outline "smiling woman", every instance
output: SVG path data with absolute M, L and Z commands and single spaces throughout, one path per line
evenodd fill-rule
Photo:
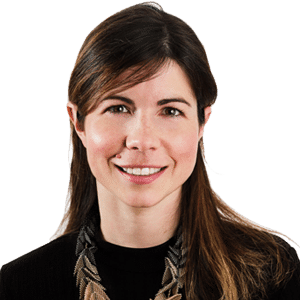
M 65 299 L 103 300 L 134 299 L 138 300 L 221 299 L 233 300 L 268 299 L 300 299 L 300 264 L 295 250 L 273 232 L 253 224 L 235 212 L 222 201 L 211 188 L 204 163 L 203 133 L 217 95 L 217 87 L 208 62 L 204 48 L 191 28 L 180 19 L 163 11 L 159 6 L 152 3 L 145 3 L 130 7 L 106 19 L 89 34 L 80 51 L 70 79 L 67 109 L 70 119 L 73 149 L 69 189 L 70 193 L 68 210 L 62 222 L 60 236 L 50 243 L 4 266 L 1 271 L 0 288 L 1 299 Z

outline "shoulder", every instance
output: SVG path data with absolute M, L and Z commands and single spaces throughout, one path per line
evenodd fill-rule
M 3 266 L 0 273 L 0 298 L 7 299 L 35 299 L 50 299 L 51 289 L 60 293 L 64 287 L 67 291 L 69 285 L 71 289 L 76 287 L 76 283 L 73 277 L 73 272 L 76 261 L 75 251 L 77 234 L 69 234 L 58 238 L 45 245 L 26 254 L 18 258 Z M 5 298 L 5 295 L 14 295 L 14 297 Z M 48 293 L 49 298 L 43 293 Z M 56 285 L 56 291 L 52 288 Z
M 279 246 L 283 248 L 287 255 L 288 273 L 287 279 L 282 282 L 278 287 L 273 289 L 270 293 L 269 300 L 280 300 L 289 299 L 293 300 L 300 299 L 300 261 L 298 256 L 296 250 L 287 243 L 287 242 L 280 238 L 276 237 L 278 241 Z
M 235 244 L 232 248 L 238 251 L 240 246 L 245 250 L 238 253 L 238 254 L 246 263 L 251 276 L 249 281 L 250 287 L 254 282 L 253 289 L 255 294 L 264 294 L 263 290 L 266 290 L 268 300 L 283 300 L 287 299 L 292 300 L 300 299 L 300 262 L 296 250 L 287 242 L 282 238 L 277 235 L 270 232 L 250 228 L 247 232 L 243 231 L 238 228 L 233 228 L 232 232 L 234 237 Z M 254 258 L 254 266 L 252 263 L 252 258 Z M 261 282 L 259 287 L 256 282 Z M 262 297 L 258 297 L 257 299 L 262 299 Z
M 296 300 L 300 299 L 300 263 L 299 258 L 295 249 L 287 242 L 282 238 L 276 235 L 272 235 L 278 247 L 279 252 L 277 252 L 278 256 L 276 259 L 280 258 L 284 272 L 284 277 L 279 283 L 275 285 L 271 284 L 268 289 L 268 300 L 285 300 L 287 299 L 292 300 Z M 270 275 L 270 279 L 273 281 L 277 276 L 277 270 L 275 264 L 271 264 L 267 270 Z
M 286 266 L 290 273 L 290 274 L 294 273 L 299 275 L 300 271 L 300 261 L 296 251 L 290 244 L 283 239 L 275 235 L 274 234 L 274 238 L 280 250 L 283 257 L 281 258 L 286 260 L 282 262 L 286 265 Z M 299 279 L 300 281 L 300 276 Z
M 32 268 L 36 268 L 40 266 L 46 266 L 53 263 L 52 259 L 56 260 L 63 257 L 70 256 L 70 251 L 72 254 L 72 250 L 75 254 L 76 238 L 76 234 L 70 234 L 58 238 L 18 258 L 6 264 L 2 268 L 1 272 L 20 271 L 30 268 L 32 271 Z

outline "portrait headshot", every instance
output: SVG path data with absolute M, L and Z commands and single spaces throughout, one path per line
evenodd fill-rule
M 300 46 L 298 40 L 300 21 L 295 0 L 286 2 L 222 0 L 173 2 L 166 0 L 143 2 L 129 0 L 105 3 L 98 0 L 41 2 L 31 0 L 4 4 L 1 21 L 2 102 L 4 106 L 1 122 L 4 136 L 1 149 L 1 215 L 0 300 L 218 300 L 300 300 L 299 170 L 300 166 L 299 118 Z

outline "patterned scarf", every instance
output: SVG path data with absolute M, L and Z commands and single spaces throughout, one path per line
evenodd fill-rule
M 110 300 L 105 291 L 106 291 L 105 287 L 100 283 L 101 281 L 96 265 L 94 254 L 97 250 L 95 239 L 94 240 L 97 221 L 95 217 L 93 218 L 88 218 L 84 223 L 77 238 L 76 253 L 78 257 L 73 275 L 76 276 L 76 284 L 79 288 L 80 300 Z M 184 276 L 184 265 L 186 261 L 186 250 L 182 248 L 182 229 L 181 226 L 177 232 L 177 239 L 175 244 L 173 247 L 169 246 L 168 256 L 165 259 L 165 269 L 162 280 L 162 288 L 157 293 L 154 300 L 180 300 L 183 295 L 179 293 L 179 289 L 182 289 L 184 284 L 183 280 Z

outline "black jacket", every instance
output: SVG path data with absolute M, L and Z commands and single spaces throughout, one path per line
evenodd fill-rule
M 76 281 L 73 275 L 77 258 L 75 252 L 77 234 L 70 234 L 59 238 L 3 266 L 0 273 L 0 300 L 79 300 L 79 291 L 76 285 Z M 100 263 L 104 272 L 102 284 L 107 288 L 107 293 L 111 300 L 119 299 L 126 300 L 148 300 L 154 296 L 161 286 L 161 279 L 164 269 L 164 257 L 169 246 L 173 242 L 172 239 L 166 243 L 148 250 L 140 251 L 142 249 L 129 249 L 107 243 L 103 241 L 97 241 L 100 249 L 95 254 L 97 265 Z M 297 267 L 291 280 L 277 291 L 273 291 L 267 300 L 300 300 L 300 263 L 295 250 L 289 246 L 289 251 Z M 118 281 L 118 288 L 110 286 L 109 280 L 110 276 Z M 134 289 L 125 292 L 131 284 Z M 161 261 L 158 265 L 156 261 Z M 138 295 L 146 295 L 142 297 Z

